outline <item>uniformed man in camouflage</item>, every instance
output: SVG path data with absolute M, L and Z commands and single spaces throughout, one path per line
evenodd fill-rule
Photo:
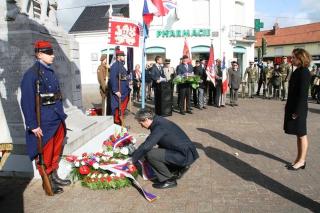
M 97 76 L 100 87 L 100 93 L 102 100 L 102 115 L 106 115 L 106 106 L 107 108 L 106 100 L 108 88 L 107 87 L 108 84 L 107 84 L 109 76 L 108 77 L 107 60 L 107 55 L 103 54 L 102 54 L 100 58 L 101 63 L 99 66 L 97 70 Z
M 290 77 L 291 73 L 291 64 L 287 62 L 287 57 L 283 57 L 283 61 L 280 65 L 281 83 L 281 89 L 280 87 L 281 95 L 281 100 L 284 101 L 286 99 L 287 95 L 288 81 Z
M 270 61 L 267 62 L 267 67 L 265 68 L 266 80 L 266 98 L 270 99 L 272 96 L 272 86 L 273 88 L 272 81 L 273 71 L 272 62 Z
M 249 62 L 249 67 L 246 68 L 244 78 L 247 83 L 248 89 L 248 94 L 249 98 L 253 98 L 253 96 L 255 89 L 255 85 L 257 81 L 258 73 L 257 69 L 258 68 L 254 67 L 254 62 L 252 61 Z

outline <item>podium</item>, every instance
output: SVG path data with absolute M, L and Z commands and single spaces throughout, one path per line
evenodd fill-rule
M 155 114 L 162 116 L 171 116 L 172 114 L 172 107 L 173 97 L 171 82 L 162 82 L 156 85 L 155 96 Z

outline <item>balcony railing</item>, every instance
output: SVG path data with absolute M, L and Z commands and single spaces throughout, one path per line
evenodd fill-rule
M 245 26 L 237 25 L 230 25 L 229 36 L 230 40 L 235 40 L 242 41 L 253 42 L 255 41 L 255 37 L 254 28 Z

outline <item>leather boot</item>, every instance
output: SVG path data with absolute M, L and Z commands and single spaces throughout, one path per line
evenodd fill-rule
M 53 183 L 54 183 L 61 186 L 67 186 L 71 184 L 71 181 L 69 180 L 67 180 L 59 178 L 58 173 L 57 175 L 57 170 L 54 170 L 52 173 L 52 179 Z
M 63 189 L 60 187 L 53 181 L 52 174 L 50 174 L 49 177 L 50 181 L 51 179 L 52 190 L 54 194 L 58 194 L 63 193 Z

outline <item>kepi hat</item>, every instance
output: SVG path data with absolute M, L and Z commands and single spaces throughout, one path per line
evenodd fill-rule
M 116 56 L 125 56 L 124 51 L 120 50 L 116 50 Z
M 52 52 L 53 49 L 51 43 L 49 41 L 41 40 L 37 40 L 34 44 L 34 49 L 36 53 L 39 52 Z

